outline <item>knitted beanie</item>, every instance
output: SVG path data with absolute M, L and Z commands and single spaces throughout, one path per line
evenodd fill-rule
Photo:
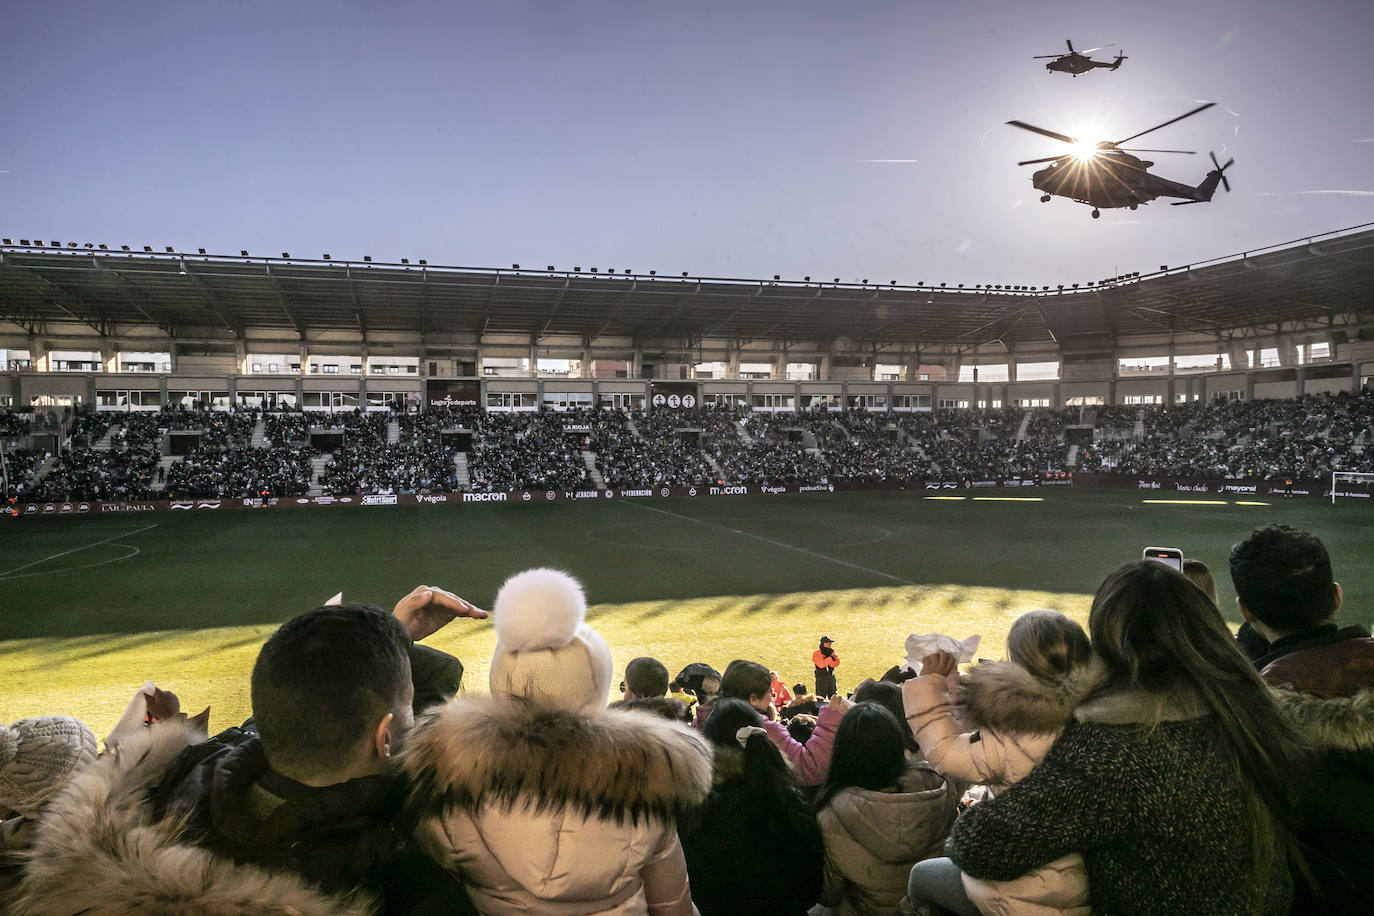
M 77 719 L 66 717 L 43 717 L 18 720 L 11 726 L 0 726 L 0 808 L 12 809 L 29 818 L 35 818 L 44 804 L 61 789 L 80 765 L 96 758 L 96 739 L 90 729 Z
M 585 715 L 604 708 L 608 701 L 613 665 L 609 647 L 599 634 L 585 623 L 586 602 L 580 583 L 566 573 L 550 569 L 532 569 L 511 577 L 500 589 L 491 610 L 497 643 L 490 670 L 490 691 L 497 698 L 519 698 L 539 705 Z

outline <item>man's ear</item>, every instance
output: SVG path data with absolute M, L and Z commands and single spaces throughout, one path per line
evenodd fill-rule
M 378 757 L 384 760 L 389 760 L 397 743 L 399 736 L 394 733 L 393 725 L 394 713 L 387 713 L 380 721 L 373 735 L 373 745 Z
M 1332 612 L 1333 616 L 1341 608 L 1343 601 L 1343 590 L 1339 582 L 1333 582 L 1334 598 Z
M 1251 623 L 1253 625 L 1255 621 L 1254 615 L 1250 612 L 1240 597 L 1238 595 L 1235 600 L 1244 621 Z

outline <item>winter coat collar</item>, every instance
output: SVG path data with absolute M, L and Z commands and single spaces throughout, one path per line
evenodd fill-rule
M 1325 699 L 1285 689 L 1272 689 L 1271 693 L 1282 708 L 1289 713 L 1299 730 L 1318 748 L 1353 751 L 1374 752 L 1374 687 L 1362 691 L 1351 697 Z
M 885 862 L 913 862 L 923 857 L 943 839 L 953 821 L 957 800 L 946 780 L 925 764 L 909 766 L 897 786 L 889 792 L 852 788 L 838 792 L 827 807 L 848 835 L 874 857 Z
M 645 817 L 671 819 L 703 801 L 712 786 L 712 755 L 708 743 L 689 728 L 642 712 L 606 710 L 583 716 L 514 699 L 464 698 L 440 706 L 415 729 L 401 755 L 401 766 L 411 782 L 411 803 L 424 812 L 450 805 L 472 810 L 485 803 L 532 804 L 537 813 L 571 808 L 599 818 L 636 822 Z
M 1109 688 L 1087 699 L 1074 710 L 1074 717 L 1077 721 L 1106 725 L 1142 725 L 1153 726 L 1162 723 L 1194 720 L 1209 714 L 1210 710 L 1192 691 L 1181 687 L 1166 691 L 1153 691 L 1140 688 L 1127 687 L 1123 688 Z
M 1101 664 L 1095 661 L 1091 664 L 1082 666 L 1063 679 L 1047 681 L 1037 678 L 1017 664 L 1007 661 L 984 662 L 972 668 L 960 678 L 951 698 L 962 707 L 962 715 L 972 727 L 1008 734 L 1043 734 L 1056 732 L 1063 728 L 1079 704 L 1103 679 Z
M 239 864 L 185 840 L 185 818 L 174 816 L 156 818 L 144 797 L 180 753 L 202 736 L 189 724 L 166 722 L 141 730 L 76 775 L 51 803 L 37 829 L 15 911 L 34 914 L 88 912 L 190 912 L 216 914 L 259 912 L 310 914 L 360 914 L 371 911 L 371 901 L 362 895 L 329 896 L 292 874 Z
M 1351 639 L 1370 638 L 1369 629 L 1356 625 L 1340 628 L 1336 623 L 1329 623 L 1284 636 L 1270 644 L 1266 653 L 1254 663 L 1259 671 L 1275 660 L 1291 653 L 1305 649 L 1325 646 Z

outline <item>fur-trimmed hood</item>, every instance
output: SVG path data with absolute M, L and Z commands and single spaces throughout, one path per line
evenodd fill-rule
M 611 703 L 608 708 L 613 709 L 648 712 L 666 720 L 688 724 L 692 723 L 692 714 L 684 700 L 673 697 L 665 696 L 663 697 L 638 697 L 628 700 L 621 700 Z
M 1095 661 L 1080 667 L 1061 680 L 1050 682 L 1039 679 L 1017 664 L 1007 661 L 989 661 L 975 666 L 962 676 L 950 695 L 961 716 L 971 727 L 1009 734 L 1041 734 L 1057 732 L 1067 724 L 1075 709 L 1103 679 L 1101 664 Z
M 641 711 L 605 710 L 584 716 L 521 701 L 484 698 L 457 699 L 435 710 L 413 731 L 399 760 L 412 785 L 411 804 L 420 812 L 434 813 L 449 805 L 471 811 L 491 801 L 508 806 L 530 804 L 536 812 L 553 812 L 568 808 L 606 820 L 672 819 L 703 800 L 712 786 L 712 751 L 705 740 L 688 728 Z
M 183 823 L 174 818 L 154 821 L 144 796 L 180 752 L 203 737 L 193 724 L 168 722 L 138 731 L 75 776 L 47 808 L 35 834 L 15 911 L 26 914 L 118 913 L 139 912 L 219 914 L 363 914 L 371 911 L 371 901 L 359 895 L 343 897 L 325 895 L 293 875 L 236 863 L 182 840 Z
M 1316 748 L 1368 752 L 1374 752 L 1374 688 L 1363 690 L 1351 697 L 1325 699 L 1289 690 L 1275 688 L 1270 691 L 1281 708 L 1290 715 L 1300 731 Z

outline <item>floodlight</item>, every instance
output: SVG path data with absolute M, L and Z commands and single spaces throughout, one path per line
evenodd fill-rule
M 547 265 L 546 267 L 546 271 L 555 271 L 555 265 Z
M 512 269 L 516 270 L 520 270 L 520 266 L 517 262 L 512 264 Z
M 73 242 L 69 242 L 68 247 L 73 249 L 77 247 L 77 243 Z M 6 244 L 8 244 L 8 240 L 6 240 Z
M 590 268 L 591 273 L 598 273 L 598 268 L 594 267 Z
M 581 267 L 579 266 L 575 266 L 574 268 L 574 272 L 580 273 L 581 271 Z
M 240 254 L 241 254 L 242 257 L 248 257 L 250 253 L 246 250 L 241 250 Z
M 87 242 L 86 244 L 85 242 L 85 248 L 88 249 L 93 249 L 93 246 L 94 247 L 92 243 Z
M 98 245 L 99 250 L 108 250 L 108 246 L 102 243 Z
M 806 282 L 810 282 L 811 278 L 809 275 L 804 277 L 804 281 Z
M 121 250 L 126 252 L 130 251 L 130 247 L 126 244 L 125 245 L 121 245 Z
M 30 244 L 30 240 L 20 239 L 20 244 L 23 246 L 29 246 Z
M 363 260 L 370 263 L 372 259 L 371 259 L 370 255 L 364 255 Z
M 1057 288 L 1061 291 L 1064 287 L 1064 285 L 1062 284 L 1058 284 Z
M 1162 271 L 1166 271 L 1169 269 L 1168 265 L 1160 265 L 1160 270 Z
M 410 263 L 408 258 L 402 258 L 400 263 L 408 265 Z
M 862 284 L 866 285 L 868 283 L 868 279 L 867 278 L 863 278 L 862 280 Z
M 198 248 L 198 253 L 201 255 L 206 255 L 206 249 L 202 248 Z
M 12 244 L 12 240 L 8 238 L 3 238 L 5 239 L 0 239 L 0 242 L 7 246 Z
M 1074 283 L 1073 285 L 1072 283 L 1072 288 L 1075 289 L 1079 288 L 1079 284 L 1078 283 Z
M 165 246 L 165 252 L 168 253 L 172 253 L 175 251 L 174 250 L 173 246 Z
M 324 260 L 330 260 L 332 259 L 330 254 L 325 252 L 322 256 L 323 261 Z
M 960 283 L 959 285 L 958 283 L 958 288 L 962 289 L 964 286 L 964 284 Z
M 152 247 L 147 245 L 146 244 L 143 248 L 144 252 L 152 253 Z
M 650 270 L 649 273 L 650 276 L 656 276 L 656 270 Z
M 282 252 L 280 256 L 284 259 L 288 259 L 291 257 L 289 253 L 290 252 Z
M 895 279 L 890 281 L 890 285 L 895 286 L 897 282 Z
M 423 259 L 420 259 L 418 263 L 421 265 L 427 265 L 427 260 Z
M 773 274 L 773 280 L 776 281 L 780 280 L 780 275 L 775 274 L 774 276 Z
M 835 277 L 833 282 L 838 285 L 841 281 L 839 277 Z

